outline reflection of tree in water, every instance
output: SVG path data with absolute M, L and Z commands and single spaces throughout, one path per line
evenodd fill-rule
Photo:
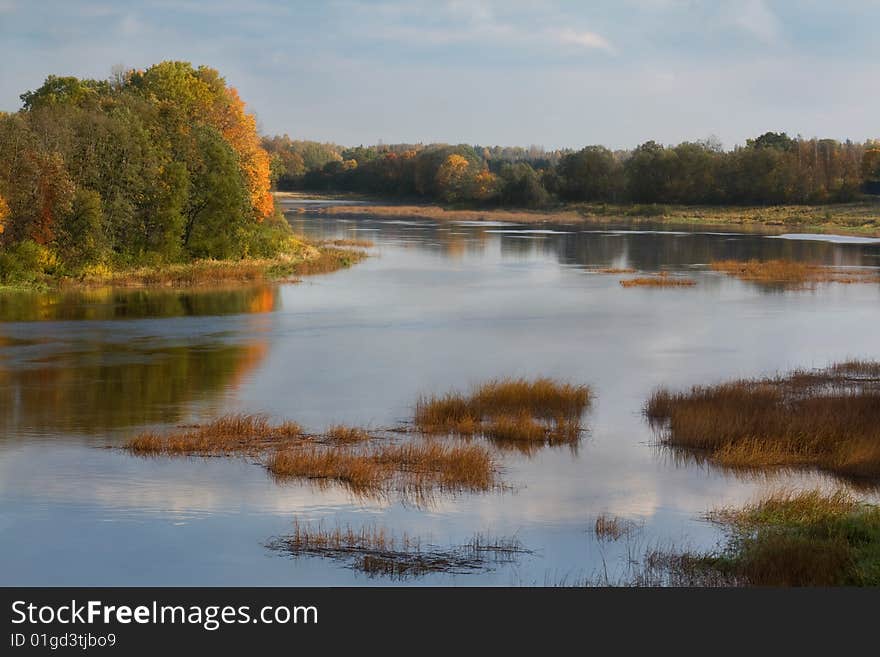
M 102 288 L 67 291 L 35 292 L 8 292 L 0 295 L 0 321 L 79 320 L 100 320 L 130 318 L 236 314 L 271 311 L 275 308 L 278 298 L 277 287 L 263 285 L 251 287 L 207 290 L 118 289 Z
M 264 358 L 269 345 L 260 331 L 244 329 L 248 342 L 229 342 L 216 338 L 201 338 L 193 344 L 170 344 L 165 339 L 148 337 L 126 341 L 93 341 L 55 342 L 51 339 L 0 336 L 0 438 L 10 438 L 23 431 L 49 432 L 72 431 L 90 434 L 137 425 L 178 421 L 189 404 L 218 397 L 223 391 L 237 386 Z M 277 306 L 277 289 L 265 286 L 243 290 L 214 291 L 201 294 L 126 293 L 125 303 L 120 307 L 95 296 L 98 309 L 82 308 L 78 310 L 68 298 L 59 307 L 75 311 L 61 316 L 91 317 L 163 316 L 270 312 Z M 45 309 L 60 310 L 49 302 L 47 306 L 39 306 L 32 311 L 40 317 Z M 79 303 L 84 303 L 84 293 L 78 293 Z
M 0 435 L 8 439 L 23 431 L 49 432 L 71 431 L 90 434 L 112 429 L 178 420 L 189 403 L 211 398 L 236 385 L 264 359 L 268 346 L 263 338 L 241 344 L 209 342 L 196 345 L 162 346 L 119 343 L 90 343 L 75 351 L 65 351 L 9 368 L 0 362 Z
M 648 233 L 596 233 L 562 236 L 552 242 L 557 245 L 560 262 L 588 267 L 623 265 L 646 271 L 655 271 L 665 267 L 687 264 L 707 264 L 713 261 L 729 259 L 738 260 L 756 259 L 760 260 L 785 259 L 821 264 L 847 266 L 878 265 L 877 259 L 869 257 L 872 252 L 876 255 L 877 247 L 845 245 L 819 241 L 773 239 L 749 234 L 727 235 Z

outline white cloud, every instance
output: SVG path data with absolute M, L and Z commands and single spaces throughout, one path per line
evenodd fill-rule
M 769 44 L 778 42 L 781 34 L 781 26 L 776 16 L 763 0 L 748 0 L 741 3 L 737 3 L 728 15 L 729 22 L 734 26 L 760 40 Z
M 568 28 L 555 32 L 556 39 L 559 43 L 574 45 L 591 49 L 598 49 L 613 53 L 614 49 L 610 42 L 603 36 L 594 32 L 586 31 L 578 31 Z

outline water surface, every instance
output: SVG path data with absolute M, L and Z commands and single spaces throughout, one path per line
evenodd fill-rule
M 880 266 L 880 243 L 826 239 L 782 239 L 754 234 L 651 227 L 523 226 L 483 222 L 439 223 L 416 219 L 336 219 L 306 211 L 288 215 L 295 229 L 315 238 L 371 238 L 373 257 L 351 269 L 294 284 L 200 294 L 180 292 L 98 292 L 0 297 L 0 533 L 0 583 L 82 585 L 283 585 L 386 584 L 324 559 L 288 559 L 265 548 L 268 540 L 289 531 L 292 520 L 382 525 L 441 545 L 465 543 L 475 532 L 515 536 L 534 553 L 484 574 L 432 575 L 411 584 L 552 584 L 621 569 L 627 555 L 655 545 L 711 547 L 720 536 L 700 515 L 714 506 L 744 502 L 772 485 L 836 485 L 833 478 L 804 471 L 745 478 L 659 451 L 639 409 L 656 385 L 686 386 L 801 367 L 819 367 L 847 357 L 879 358 L 880 286 L 826 284 L 800 291 L 744 283 L 707 270 L 706 264 L 718 258 L 790 258 L 839 266 Z M 503 453 L 505 492 L 441 497 L 428 509 L 386 500 L 353 499 L 344 489 L 274 483 L 253 459 L 140 459 L 117 449 L 125 437 L 145 426 L 172 426 L 232 411 L 264 411 L 316 429 L 340 422 L 380 427 L 406 420 L 419 393 L 442 392 L 504 375 L 557 377 L 593 385 L 597 399 L 585 419 L 590 431 L 577 449 L 548 448 L 531 455 Z M 686 273 L 699 283 L 690 289 L 622 289 L 619 276 L 596 273 L 607 267 Z M 644 527 L 630 543 L 598 543 L 589 531 L 600 512 L 620 515 Z

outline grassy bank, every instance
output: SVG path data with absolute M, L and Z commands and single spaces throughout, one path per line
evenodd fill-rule
M 362 248 L 368 246 L 365 242 L 355 244 L 311 243 L 297 241 L 291 248 L 275 257 L 220 260 L 212 259 L 200 259 L 182 263 L 171 263 L 132 267 L 113 267 L 102 265 L 87 267 L 75 275 L 44 273 L 30 277 L 24 281 L 0 286 L 0 291 L 41 290 L 109 287 L 114 288 L 181 288 L 185 289 L 229 286 L 269 282 L 331 272 L 350 267 L 367 257 Z
M 733 227 L 739 230 L 758 230 L 770 232 L 807 232 L 880 236 L 880 200 L 855 203 L 809 206 L 714 207 L 704 206 L 582 204 L 569 204 L 541 210 L 447 208 L 436 205 L 394 204 L 380 201 L 370 205 L 334 205 L 308 210 L 312 212 L 343 217 L 374 216 L 401 218 L 421 218 L 442 221 L 498 221 L 529 224 L 549 223 L 638 224 L 642 223 L 726 227 Z

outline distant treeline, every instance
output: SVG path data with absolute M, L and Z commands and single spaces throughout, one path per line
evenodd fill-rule
M 102 81 L 50 76 L 39 89 L 22 94 L 23 109 L 13 114 L 0 113 L 0 283 L 25 282 L 39 275 L 74 274 L 93 269 L 178 262 L 202 257 L 230 258 L 271 255 L 285 246 L 290 235 L 288 226 L 276 212 L 271 192 L 270 157 L 262 146 L 254 115 L 247 113 L 243 102 L 216 70 L 168 60 L 145 70 L 120 72 L 111 80 Z
M 651 140 L 630 151 L 612 151 L 602 146 L 590 146 L 578 151 L 488 147 L 464 145 L 400 145 L 345 148 L 330 144 L 292 140 L 287 136 L 263 138 L 264 147 L 272 156 L 273 174 L 280 190 L 347 190 L 384 196 L 415 197 L 447 203 L 461 202 L 490 205 L 539 207 L 555 201 L 713 205 L 813 204 L 853 201 L 866 192 L 880 193 L 880 142 L 853 143 L 826 139 L 791 138 L 787 134 L 768 132 L 728 152 L 712 139 L 666 147 Z

